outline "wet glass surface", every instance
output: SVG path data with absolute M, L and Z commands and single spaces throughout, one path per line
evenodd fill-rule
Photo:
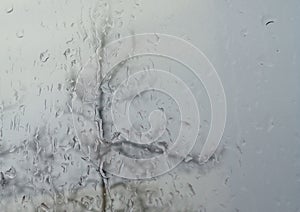
M 293 0 L 283 2 L 226 0 L 222 1 L 195 0 L 189 1 L 125 1 L 119 0 L 107 1 L 55 0 L 39 1 L 3 0 L 0 6 L 0 211 L 212 211 L 300 211 L 299 197 L 300 193 L 300 100 L 299 43 L 300 2 Z

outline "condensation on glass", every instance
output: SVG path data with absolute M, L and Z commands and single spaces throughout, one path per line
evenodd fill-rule
M 0 211 L 202 211 L 300 211 L 299 197 L 300 193 L 299 114 L 300 103 L 299 94 L 300 79 L 299 68 L 300 34 L 297 25 L 300 21 L 300 2 L 293 0 L 284 2 L 264 1 L 243 1 L 227 0 L 219 2 L 211 1 L 145 1 L 141 0 L 127 1 L 123 0 L 103 1 L 39 1 L 3 0 L 0 4 L 0 177 Z M 162 55 L 139 55 L 130 57 L 139 44 L 134 40 L 134 36 L 143 33 L 157 33 L 157 37 L 146 44 L 155 49 L 160 43 L 159 33 L 177 36 L 191 43 L 204 52 L 214 66 L 222 81 L 226 95 L 227 105 L 227 116 L 226 127 L 220 144 L 214 154 L 204 162 L 199 161 L 201 149 L 210 129 L 212 114 L 209 96 L 203 84 L 184 63 Z M 194 97 L 200 113 L 200 127 L 194 147 L 183 159 L 179 165 L 158 176 L 142 179 L 127 179 L 122 168 L 122 160 L 115 153 L 112 159 L 120 170 L 115 170 L 104 157 L 112 151 L 137 160 L 146 159 L 167 153 L 178 137 L 181 124 L 188 128 L 189 122 L 181 123 L 180 103 L 166 92 L 149 88 L 146 92 L 136 92 L 135 88 L 162 83 L 161 87 L 169 84 L 168 80 L 157 79 L 158 70 L 178 78 L 178 84 L 168 88 L 179 95 L 181 91 L 180 82 L 188 86 Z M 108 56 L 101 49 L 110 43 L 127 36 L 132 36 L 131 46 L 126 49 L 116 49 L 109 57 L 117 57 L 123 52 L 128 53 L 128 58 L 114 66 L 107 75 L 104 71 L 103 59 Z M 126 107 L 130 105 L 127 116 L 131 125 L 122 124 L 122 106 Z M 115 103 L 119 113 L 111 114 Z M 181 52 L 178 47 L 178 55 L 189 55 L 189 52 Z M 152 175 L 150 166 L 147 177 Z M 120 94 L 119 100 L 113 98 Z M 117 122 L 121 128 L 116 127 Z

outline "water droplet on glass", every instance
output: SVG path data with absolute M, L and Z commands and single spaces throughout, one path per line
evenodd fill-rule
M 10 169 L 5 172 L 5 176 L 6 176 L 11 179 L 15 178 L 16 176 L 16 171 L 14 167 L 11 167 Z
M 13 6 L 11 6 L 7 8 L 6 11 L 7 14 L 12 13 L 14 9 Z
M 24 36 L 24 30 L 21 30 L 16 33 L 17 38 L 23 38 Z
M 271 25 L 275 23 L 275 19 L 269 16 L 263 16 L 262 19 L 262 24 L 266 26 L 267 26 Z
M 48 58 L 49 60 L 50 54 L 49 55 L 48 50 L 46 50 L 46 51 L 41 53 L 40 56 L 40 61 L 44 63 L 47 62 Z
M 247 37 L 248 33 L 248 30 L 246 29 L 242 29 L 240 33 L 242 37 Z

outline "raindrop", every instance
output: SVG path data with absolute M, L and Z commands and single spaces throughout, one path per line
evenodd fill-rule
M 242 37 L 247 37 L 248 33 L 248 30 L 246 29 L 242 29 L 240 33 Z
M 262 19 L 262 24 L 266 26 L 268 26 L 275 23 L 275 19 L 269 16 L 263 16 Z
M 21 30 L 16 33 L 17 38 L 23 38 L 24 36 L 24 30 Z
M 5 174 L 8 178 L 12 179 L 16 177 L 16 171 L 14 167 L 11 167 L 10 169 L 5 172 Z
M 189 162 L 193 160 L 193 156 L 192 158 L 189 154 L 184 160 L 184 162 L 188 163 Z
M 13 6 L 11 6 L 7 8 L 6 11 L 7 14 L 12 13 L 14 9 Z
M 270 120 L 268 125 L 267 132 L 269 132 L 269 133 L 273 130 L 274 126 L 274 121 L 272 120 Z
M 41 53 L 40 56 L 40 61 L 44 63 L 47 62 L 48 58 L 49 60 L 50 54 L 49 55 L 48 50 L 46 50 L 46 51 Z
M 271 20 L 268 21 L 264 24 L 267 26 L 270 24 L 275 23 L 275 21 Z
M 43 203 L 39 206 L 38 211 L 41 211 L 46 212 L 50 209 L 49 208 L 45 203 Z

